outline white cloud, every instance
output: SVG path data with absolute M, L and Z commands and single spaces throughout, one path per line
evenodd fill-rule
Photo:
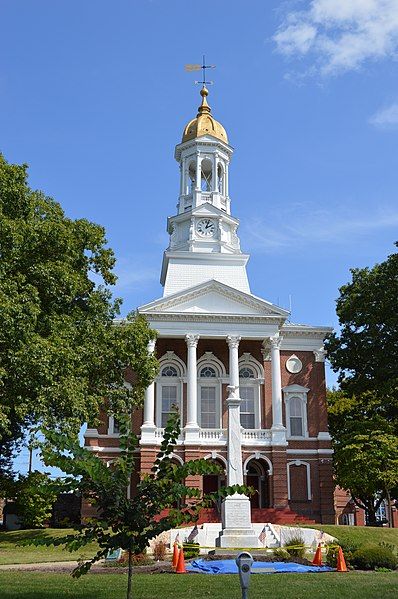
M 334 211 L 320 209 L 310 203 L 291 205 L 284 210 L 271 214 L 268 221 L 256 218 L 248 219 L 241 236 L 245 246 L 245 238 L 250 240 L 249 244 L 252 249 L 269 253 L 287 250 L 291 248 L 302 248 L 306 246 L 317 247 L 322 244 L 343 244 L 347 245 L 372 232 L 392 227 L 396 229 L 398 225 L 398 210 L 389 207 L 379 208 L 376 212 L 364 214 L 358 211 L 348 210 L 342 206 L 336 207 Z
M 334 74 L 360 68 L 365 61 L 396 57 L 398 52 L 398 0 L 311 0 L 305 9 L 288 12 L 273 39 L 277 46 L 277 50 L 288 57 L 313 57 L 317 71 L 325 75 Z
M 369 119 L 369 123 L 377 127 L 384 128 L 398 128 L 398 103 L 394 103 L 387 107 L 383 108 L 378 111 Z

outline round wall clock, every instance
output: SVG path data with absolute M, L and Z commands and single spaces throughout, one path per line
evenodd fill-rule
M 303 366 L 301 360 L 295 355 L 291 355 L 288 359 L 286 363 L 286 368 L 290 373 L 294 374 L 299 373 L 302 369 Z
M 199 220 L 197 224 L 197 231 L 201 236 L 208 237 L 214 236 L 216 229 L 214 221 L 208 218 L 204 218 L 200 220 Z

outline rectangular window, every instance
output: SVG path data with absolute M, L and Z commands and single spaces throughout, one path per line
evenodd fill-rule
M 162 404 L 161 425 L 162 429 L 166 426 L 169 416 L 173 409 L 173 406 L 177 406 L 177 385 L 162 385 L 162 393 L 161 400 Z
M 290 436 L 297 437 L 303 437 L 303 428 L 302 405 L 302 401 L 298 398 L 292 398 L 289 403 L 290 431 Z
M 291 436 L 303 436 L 303 434 L 302 417 L 290 417 L 290 432 Z
M 217 428 L 218 426 L 217 420 L 216 399 L 216 386 L 201 386 L 201 428 Z
M 245 429 L 255 429 L 255 388 L 252 386 L 240 386 L 239 391 L 240 389 L 241 407 L 240 416 L 241 426 Z

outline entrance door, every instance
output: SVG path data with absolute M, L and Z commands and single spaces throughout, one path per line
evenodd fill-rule
M 268 473 L 261 463 L 253 460 L 249 463 L 246 479 L 247 486 L 253 487 L 256 491 L 254 495 L 250 497 L 251 505 L 252 508 L 269 508 Z

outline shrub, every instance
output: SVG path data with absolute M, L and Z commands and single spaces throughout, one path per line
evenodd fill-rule
M 198 556 L 200 552 L 199 543 L 190 543 L 184 542 L 183 544 L 184 556 L 187 560 L 188 559 L 194 558 Z
M 273 550 L 273 557 L 274 557 L 276 561 L 280 561 L 284 562 L 289 560 L 289 555 L 288 551 L 284 548 L 276 548 L 274 549 Z
M 23 527 L 31 529 L 43 527 L 50 518 L 52 513 L 52 507 L 57 497 L 56 486 L 48 474 L 34 471 L 25 476 L 20 475 L 19 479 L 15 484 L 15 490 L 16 498 L 15 503 L 18 515 L 22 521 Z
M 153 549 L 153 557 L 155 561 L 162 561 L 165 559 L 166 551 L 166 545 L 164 542 L 160 541 L 156 543 L 155 542 Z
M 373 570 L 376 568 L 386 568 L 390 570 L 396 569 L 398 564 L 398 559 L 389 548 L 374 544 L 369 544 L 361 547 L 354 552 L 352 558 L 352 565 L 358 569 L 367 570 Z
M 299 534 L 296 534 L 286 541 L 284 546 L 289 556 L 303 558 L 305 554 L 305 545 L 303 537 Z

